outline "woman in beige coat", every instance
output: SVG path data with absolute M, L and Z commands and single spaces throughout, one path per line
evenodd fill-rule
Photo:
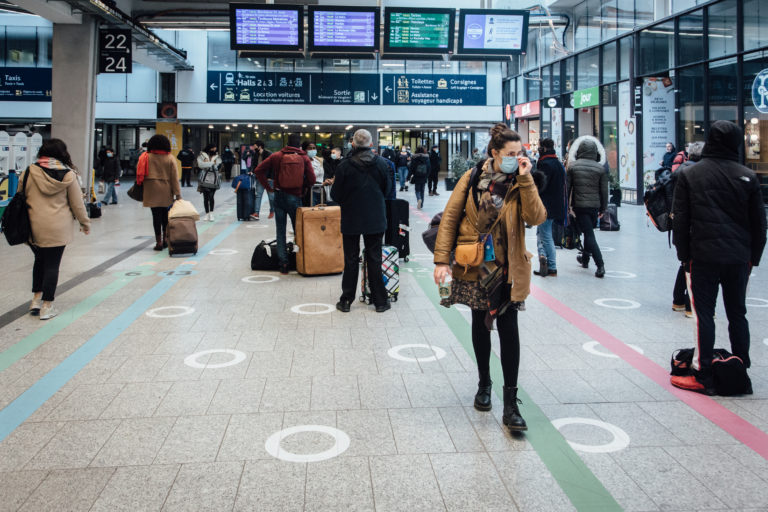
M 147 144 L 147 154 L 141 156 L 137 172 L 137 183 L 143 184 L 143 206 L 151 209 L 156 243 L 154 250 L 159 251 L 167 246 L 168 209 L 173 203 L 174 199 L 181 199 L 178 169 L 175 158 L 170 154 L 171 146 L 168 138 L 158 134 L 150 138 Z M 142 159 L 146 159 L 144 164 Z
M 88 235 L 90 230 L 90 222 L 85 209 L 82 193 L 65 143 L 58 139 L 50 139 L 41 146 L 36 163 L 30 166 L 21 177 L 21 184 L 26 180 L 25 190 L 32 231 L 29 244 L 34 255 L 33 278 L 32 290 L 34 295 L 30 307 L 30 314 L 39 316 L 41 320 L 47 320 L 59 314 L 53 306 L 62 255 L 67 244 L 72 241 L 74 229 L 73 215 L 79 223 L 81 231 Z

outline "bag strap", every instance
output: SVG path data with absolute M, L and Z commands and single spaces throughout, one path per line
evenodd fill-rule
M 29 176 L 31 168 L 31 166 L 28 166 L 25 171 L 23 180 L 22 181 L 22 194 L 26 195 L 25 194 L 25 192 L 27 180 Z

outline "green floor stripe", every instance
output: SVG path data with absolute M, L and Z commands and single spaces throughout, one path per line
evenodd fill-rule
M 529 428 L 525 436 L 576 509 L 583 512 L 608 511 L 622 511 L 621 507 L 554 426 L 541 409 L 537 405 L 521 387 L 517 393 L 523 404 L 520 408 Z M 440 306 L 438 293 L 431 273 L 414 272 L 413 275 L 427 297 L 438 311 L 445 322 L 470 356 L 476 362 L 471 340 L 471 326 L 456 308 L 447 308 Z M 496 354 L 492 353 L 490 365 L 492 378 L 494 382 L 494 390 L 498 397 L 502 398 L 502 389 L 503 377 L 500 360 Z M 417 263 L 409 262 L 403 266 L 426 268 Z

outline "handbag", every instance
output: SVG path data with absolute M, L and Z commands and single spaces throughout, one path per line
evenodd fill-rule
M 470 223 L 477 233 L 477 235 L 463 235 L 458 237 L 455 252 L 455 259 L 457 264 L 464 267 L 464 273 L 466 274 L 470 268 L 478 267 L 483 263 L 484 257 L 484 245 L 489 235 L 503 218 L 510 207 L 512 203 L 510 194 L 505 200 L 505 204 L 501 209 L 496 219 L 486 233 L 480 233 L 475 226 Z
M 132 187 L 127 191 L 127 195 L 131 198 L 139 202 L 143 201 L 143 184 L 134 183 Z
M 28 167 L 24 176 L 21 190 L 16 192 L 8 204 L 0 220 L 0 229 L 5 235 L 6 239 L 11 246 L 28 242 L 32 234 L 31 225 L 25 192 L 27 180 L 30 172 Z

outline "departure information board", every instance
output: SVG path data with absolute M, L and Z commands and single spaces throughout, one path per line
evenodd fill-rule
M 399 52 L 418 53 L 452 53 L 455 10 L 451 9 L 386 9 L 385 27 L 386 37 L 386 50 L 395 53 Z
M 379 14 L 377 9 L 355 10 L 320 10 L 321 8 L 313 8 L 310 12 L 311 25 L 310 30 L 310 47 L 336 48 L 341 49 L 360 48 L 372 51 L 378 48 L 378 22 Z
M 241 50 L 301 50 L 303 45 L 303 14 L 300 8 L 266 6 L 253 6 L 242 4 L 230 4 L 231 43 L 232 49 Z
M 528 13 L 524 11 L 492 10 L 468 10 L 462 9 L 460 13 L 459 53 L 482 54 L 516 54 L 524 52 L 527 41 Z

